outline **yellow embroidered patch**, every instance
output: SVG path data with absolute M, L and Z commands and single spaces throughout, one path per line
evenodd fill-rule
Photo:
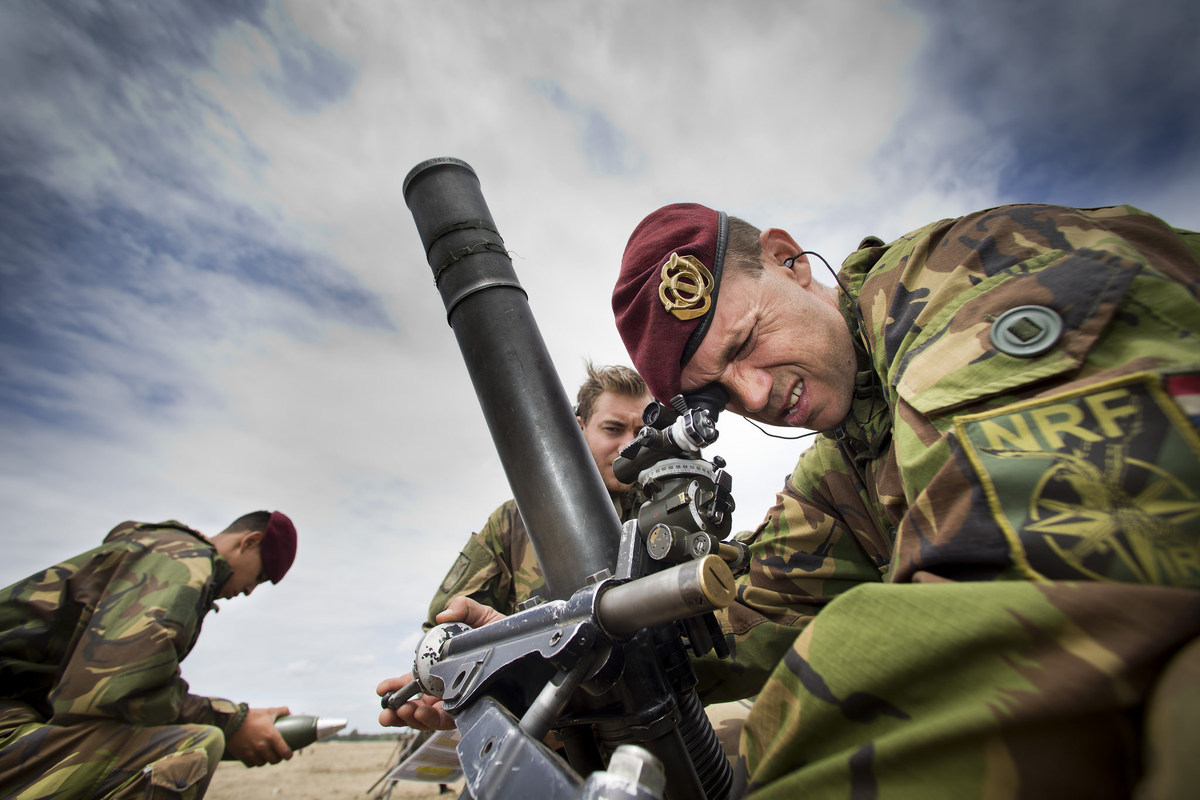
M 1030 577 L 1135 582 L 1200 589 L 1200 537 L 1195 526 L 1200 517 L 1200 438 L 1152 373 L 1142 373 L 1054 396 L 956 419 L 958 438 L 981 481 L 995 520 L 1008 536 L 1016 561 Z

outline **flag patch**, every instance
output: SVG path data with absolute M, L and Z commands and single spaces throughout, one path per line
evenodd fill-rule
M 1189 418 L 1193 425 L 1200 429 L 1200 374 L 1188 374 L 1168 377 L 1165 382 L 1165 386 L 1168 392 Z

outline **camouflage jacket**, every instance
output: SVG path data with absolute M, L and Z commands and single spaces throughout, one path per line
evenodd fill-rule
M 204 536 L 176 521 L 155 524 L 125 522 L 113 529 L 99 547 L 44 570 L 0 591 L 0 698 L 28 703 L 53 724 L 66 725 L 95 718 L 115 719 L 134 724 L 198 723 L 216 725 L 230 735 L 243 721 L 248 707 L 225 700 L 191 695 L 178 666 L 195 644 L 204 618 L 232 569 Z
M 424 629 L 428 630 L 436 624 L 434 619 L 454 596 L 466 596 L 508 615 L 515 613 L 519 604 L 534 596 L 546 594 L 543 576 L 515 502 L 511 498 L 494 511 L 481 531 L 472 535 L 444 578 L 431 602 Z M 613 499 L 619 520 L 623 522 L 634 516 L 643 500 L 640 490 L 635 487 Z
M 759 647 L 740 647 L 738 661 L 753 661 L 755 652 L 786 653 L 756 705 L 743 740 L 742 777 L 751 790 L 767 786 L 799 796 L 847 796 L 855 780 L 882 787 L 893 774 L 880 766 L 886 755 L 894 765 L 913 755 L 912 736 L 958 742 L 957 761 L 946 757 L 945 796 L 980 796 L 979 785 L 1021 787 L 1012 796 L 1088 796 L 1071 768 L 1099 762 L 1127 766 L 1127 752 L 1079 745 L 1079 755 L 1057 764 L 1065 794 L 1048 790 L 1056 777 L 1011 737 L 1014 729 L 1086 737 L 1143 700 L 1159 665 L 1200 630 L 1200 404 L 1200 237 L 1130 207 L 1084 210 L 1018 204 L 932 224 L 887 245 L 871 237 L 842 266 L 843 314 L 858 340 L 860 370 L 850 417 L 805 452 L 752 545 L 755 562 L 738 589 L 752 623 L 736 633 Z M 977 659 L 970 701 L 957 696 L 945 666 Z M 1033 676 L 1028 667 L 1086 654 L 1087 669 Z M 1096 687 L 1053 713 L 1048 698 L 1090 679 Z M 779 645 L 818 614 L 792 649 Z M 836 776 L 797 768 L 823 760 Z M 1111 785 L 1127 794 L 1133 767 Z M 1078 730 L 1047 721 L 1074 715 Z M 925 707 L 931 696 L 946 698 L 937 711 Z M 1148 629 L 1133 620 L 1158 620 L 1172 618 Z M 1100 631 L 1100 618 L 1122 622 Z
M 906 582 L 923 572 L 954 580 L 1045 579 L 1121 580 L 1200 589 L 1200 554 L 1194 534 L 1200 474 L 1196 458 L 1195 391 L 1186 389 L 1200 372 L 1200 234 L 1173 232 L 1155 218 L 1126 207 L 1084 211 L 1038 206 L 1010 206 L 927 226 L 887 246 L 872 238 L 845 262 L 840 280 L 860 303 L 842 303 L 847 322 L 861 336 L 858 387 L 850 418 L 804 453 L 755 541 L 756 564 L 742 587 L 742 600 L 771 619 L 794 624 L 849 587 L 868 581 Z M 1010 309 L 1031 309 L 1012 326 L 1062 326 L 1046 334 L 1042 355 L 1020 355 L 1008 341 L 994 342 L 991 334 Z

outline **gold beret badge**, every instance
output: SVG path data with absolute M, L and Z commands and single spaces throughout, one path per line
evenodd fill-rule
M 711 295 L 713 287 L 713 277 L 709 269 L 693 256 L 680 256 L 673 252 L 662 268 L 659 295 L 665 309 L 678 319 L 686 321 L 700 317 L 707 313 L 711 305 Z

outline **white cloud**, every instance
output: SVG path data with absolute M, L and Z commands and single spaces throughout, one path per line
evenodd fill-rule
M 284 670 L 284 674 L 289 677 L 296 677 L 294 676 L 306 677 L 314 675 L 317 671 L 316 665 L 312 662 L 308 660 L 299 660 L 287 664 Z

